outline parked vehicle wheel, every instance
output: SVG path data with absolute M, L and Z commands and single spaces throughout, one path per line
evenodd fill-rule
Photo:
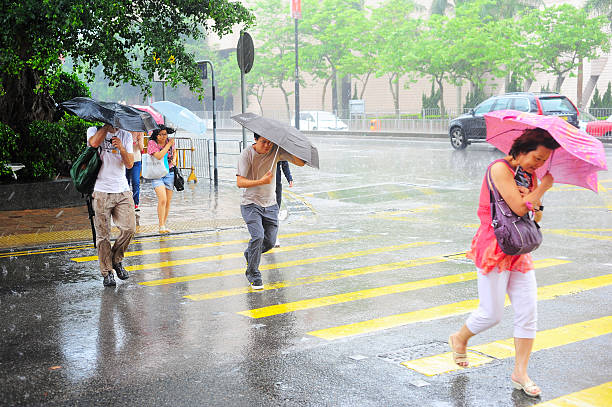
M 460 127 L 453 127 L 450 131 L 450 140 L 451 144 L 454 148 L 458 150 L 465 149 L 467 145 L 467 141 L 465 135 L 463 131 Z

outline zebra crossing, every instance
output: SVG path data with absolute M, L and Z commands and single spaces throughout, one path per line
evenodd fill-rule
M 235 317 L 266 322 L 260 326 L 273 325 L 279 316 L 292 315 L 297 318 L 309 311 L 324 313 L 326 318 L 302 318 L 304 329 L 296 334 L 331 346 L 335 343 L 366 335 L 374 342 L 378 335 L 393 335 L 396 328 L 412 326 L 417 330 L 422 322 L 442 323 L 446 319 L 467 314 L 478 306 L 475 288 L 476 273 L 472 264 L 447 241 L 417 240 L 399 243 L 367 231 L 357 233 L 335 229 L 320 229 L 280 234 L 283 245 L 263 255 L 260 268 L 264 274 L 265 289 L 255 292 L 246 284 L 243 251 L 248 240 L 240 230 L 220 235 L 195 235 L 189 244 L 184 244 L 185 237 L 152 239 L 134 244 L 126 255 L 132 278 L 141 290 L 160 290 L 158 295 L 173 296 L 186 307 L 231 312 Z M 466 369 L 453 364 L 450 352 L 434 353 L 396 363 L 397 369 L 408 369 L 425 377 L 434 377 L 469 371 L 514 356 L 513 338 L 503 338 L 494 341 L 469 347 L 470 367 Z M 612 284 L 612 274 L 568 277 L 567 269 L 581 267 L 570 258 L 549 257 L 535 260 L 536 273 L 547 273 L 548 280 L 555 279 L 552 271 L 558 271 L 560 277 L 538 287 L 538 302 L 552 302 L 598 290 L 607 290 Z M 612 337 L 612 318 L 603 307 L 601 316 L 539 331 L 533 352 L 548 350 L 563 352 L 561 347 L 601 337 Z M 547 402 L 542 405 L 566 405 L 564 400 L 578 399 L 588 406 L 588 399 L 612 401 L 611 383 L 604 383 Z M 430 290 L 442 290 L 452 296 L 458 286 L 464 287 L 459 293 L 470 291 L 472 296 L 454 295 L 452 302 L 442 302 L 427 293 L 417 310 L 403 296 L 411 293 L 426 293 Z M 96 256 L 72 257 L 76 263 L 96 262 Z M 352 304 L 360 310 L 359 315 L 352 314 L 345 304 Z M 257 302 L 245 302 L 250 308 L 244 309 L 244 296 L 258 298 Z M 273 292 L 291 293 L 286 296 L 274 297 Z M 388 303 L 394 304 L 387 312 Z

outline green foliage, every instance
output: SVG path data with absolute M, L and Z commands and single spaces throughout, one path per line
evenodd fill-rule
M 77 74 L 83 74 L 88 81 L 93 80 L 95 67 L 100 66 L 111 87 L 119 83 L 127 83 L 142 88 L 145 94 L 150 93 L 155 71 L 168 79 L 168 86 L 175 86 L 182 82 L 199 93 L 202 86 L 194 56 L 185 49 L 185 38 L 191 38 L 202 41 L 209 30 L 221 36 L 232 31 L 238 23 L 249 27 L 254 21 L 253 15 L 241 2 L 226 0 L 204 1 L 182 0 L 157 1 L 109 0 L 24 0 L 7 2 L 0 17 L 3 28 L 0 32 L 0 119 L 15 128 L 25 120 L 48 118 L 52 106 L 45 95 L 57 85 L 63 58 L 71 58 Z M 46 105 L 35 99 L 34 95 L 47 99 Z M 21 109 L 3 109 L 17 103 Z M 22 112 L 29 112 L 32 117 L 23 117 Z
M 0 178 L 4 178 L 7 176 L 11 176 L 12 172 L 6 165 L 14 161 L 10 160 L 15 154 L 17 150 L 17 141 L 18 135 L 8 126 L 0 122 Z
M 473 92 L 468 92 L 466 96 L 466 99 L 464 104 L 464 108 L 473 108 L 477 106 L 477 105 L 489 97 L 481 88 L 475 88 Z
M 429 97 L 425 94 L 422 95 L 422 109 L 434 109 L 438 108 L 438 104 L 440 100 L 440 90 L 435 90 L 434 82 L 432 82 L 431 94 Z
M 602 96 L 597 87 L 595 89 L 592 98 L 591 97 L 590 109 L 601 109 L 612 108 L 612 84 L 609 80 L 606 92 Z
M 57 86 L 52 93 L 54 100 L 58 103 L 77 97 L 91 97 L 91 94 L 87 85 L 79 79 L 77 75 L 73 73 L 62 72 L 59 74 Z

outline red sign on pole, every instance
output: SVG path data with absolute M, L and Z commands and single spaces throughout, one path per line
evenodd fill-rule
M 301 11 L 301 0 L 291 0 L 291 12 L 292 18 L 297 19 L 301 19 L 302 16 Z

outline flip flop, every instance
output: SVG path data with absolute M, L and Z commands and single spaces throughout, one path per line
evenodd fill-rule
M 511 379 L 513 385 L 515 389 L 520 390 L 522 390 L 527 396 L 532 397 L 538 397 L 541 395 L 541 391 L 534 382 L 530 380 L 524 384 L 522 384 L 516 381 Z
M 454 363 L 463 368 L 465 368 L 469 366 L 469 361 L 467 355 L 467 353 L 459 353 L 455 351 L 453 346 L 452 335 L 451 335 L 448 342 L 451 350 Z M 460 365 L 460 363 L 467 363 L 467 365 L 463 366 L 464 365 Z

